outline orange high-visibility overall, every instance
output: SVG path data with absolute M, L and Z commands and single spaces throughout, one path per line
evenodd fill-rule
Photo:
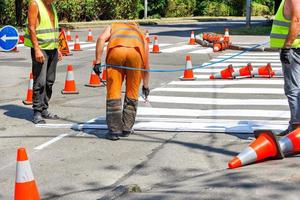
M 145 38 L 143 33 L 139 30 L 137 26 L 131 24 L 113 23 L 111 27 L 111 36 L 108 44 L 106 62 L 108 66 L 107 71 L 107 122 L 109 130 L 114 133 L 119 133 L 123 131 L 130 131 L 135 121 L 139 92 L 139 88 L 142 77 L 142 72 L 138 70 L 132 70 L 120 69 L 112 67 L 109 67 L 110 65 L 131 67 L 139 69 L 145 67 L 148 58 L 145 51 Z M 121 106 L 121 89 L 124 80 L 126 80 L 126 91 L 124 103 L 124 108 L 122 113 Z

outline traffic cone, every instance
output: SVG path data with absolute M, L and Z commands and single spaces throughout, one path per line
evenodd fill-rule
M 261 161 L 268 158 L 276 158 L 281 159 L 284 157 L 280 149 L 279 143 L 277 141 L 274 135 L 271 131 L 267 130 L 260 130 L 258 131 L 254 131 L 254 132 L 256 139 L 246 148 L 237 156 L 232 159 L 228 164 L 228 168 L 232 169 L 236 168 L 256 162 Z
M 91 29 L 90 28 L 88 34 L 87 38 L 87 42 L 94 42 L 94 41 Z
M 67 42 L 68 41 L 72 41 L 72 37 L 70 33 L 70 32 L 69 28 L 66 33 Z
M 152 53 L 161 53 L 160 50 L 158 42 L 158 38 L 156 35 L 154 38 L 154 41 Z
M 79 38 L 77 33 L 75 37 L 75 42 L 73 51 L 81 51 L 80 43 Z
M 192 67 L 193 69 L 191 58 L 191 56 L 186 56 L 186 63 L 183 77 L 178 78 L 181 80 L 195 80 L 194 73 L 193 75 L 193 71 Z
M 25 148 L 19 148 L 17 152 L 17 160 L 16 171 L 15 186 L 15 190 L 14 199 L 17 200 L 40 200 L 40 196 L 38 190 L 33 174 L 31 168 L 26 152 Z
M 151 40 L 149 36 L 149 31 L 147 29 L 146 32 L 145 37 L 147 42 L 150 43 L 151 43 Z
M 218 42 L 219 43 L 214 43 L 213 46 L 213 50 L 214 52 L 218 52 L 222 50 L 222 43 Z
M 252 76 L 255 77 L 265 77 L 270 78 L 274 76 L 275 75 L 274 71 L 273 71 L 270 63 L 269 62 L 266 66 L 262 66 L 257 69 L 254 69 L 252 73 Z
M 61 91 L 63 95 L 64 94 L 79 94 L 79 92 L 76 88 L 76 86 L 74 78 L 73 67 L 72 65 L 68 65 L 67 68 L 67 73 L 66 77 L 65 86 L 63 90 Z
M 212 74 L 210 77 L 210 79 L 233 79 L 232 73 L 234 72 L 233 66 L 231 65 L 229 65 L 229 66 L 220 72 L 215 74 Z
M 291 132 L 287 135 L 279 140 L 279 144 L 284 155 L 292 154 L 296 153 L 300 151 L 300 127 L 298 124 L 298 126 L 295 130 Z
M 24 105 L 32 105 L 33 89 L 33 75 L 34 74 L 30 73 L 30 78 L 28 86 L 27 95 L 26 100 L 24 100 L 22 101 Z
M 92 67 L 90 78 L 89 84 L 85 84 L 85 86 L 90 87 L 101 87 L 101 82 L 99 77 L 94 71 Z M 94 59 L 93 63 L 93 67 L 96 63 L 96 62 Z
M 24 35 L 19 35 L 19 39 L 18 43 L 20 44 L 24 44 Z
M 283 78 L 283 71 L 281 70 L 276 70 L 275 72 L 274 70 L 274 74 L 273 78 Z
M 195 39 L 195 35 L 193 30 L 191 33 L 191 35 L 189 41 L 189 45 L 195 45 L 196 44 Z
M 252 63 L 248 63 L 248 65 L 239 69 L 239 71 L 235 72 L 232 73 L 233 78 L 240 77 L 252 77 L 251 71 L 252 73 L 253 68 L 251 64 Z
M 102 75 L 101 80 L 102 82 L 106 82 L 107 78 L 107 72 L 106 67 L 103 67 L 102 70 Z
M 229 43 L 230 41 L 229 29 L 227 28 L 225 29 L 224 40 L 225 42 Z

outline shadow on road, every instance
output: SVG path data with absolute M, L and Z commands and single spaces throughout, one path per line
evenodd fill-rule
M 11 104 L 7 104 L 9 105 L 0 106 L 0 110 L 5 110 L 4 115 L 8 117 L 13 118 L 19 119 L 26 120 L 31 122 L 33 113 L 32 108 L 23 107 L 18 105 Z

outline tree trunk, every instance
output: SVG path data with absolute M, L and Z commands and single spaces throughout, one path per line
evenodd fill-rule
M 281 1 L 282 0 L 275 0 L 275 9 L 274 7 L 275 15 L 280 5 Z
M 19 26 L 23 25 L 22 24 L 22 6 L 23 8 L 22 4 L 23 4 L 22 0 L 15 0 L 15 8 L 16 24 Z

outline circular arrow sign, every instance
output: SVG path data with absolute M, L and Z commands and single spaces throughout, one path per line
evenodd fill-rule
M 19 39 L 19 35 L 17 29 L 15 27 L 8 25 L 6 26 L 5 26 L 1 29 L 0 30 L 0 48 L 1 48 L 5 51 L 9 51 L 15 48 L 18 43 Z

